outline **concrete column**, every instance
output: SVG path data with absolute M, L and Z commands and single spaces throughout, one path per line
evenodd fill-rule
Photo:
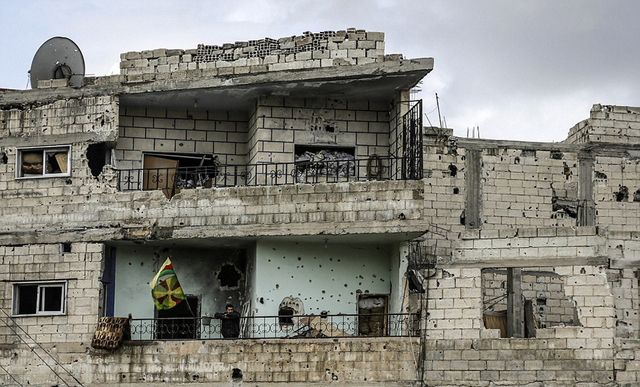
M 480 212 L 482 200 L 481 195 L 481 189 L 480 184 L 482 176 L 481 163 L 482 159 L 480 150 L 474 150 L 468 149 L 466 154 L 465 167 L 465 187 L 466 191 L 465 204 L 465 225 L 466 229 L 477 229 L 481 227 Z
M 577 226 L 591 226 L 595 225 L 596 218 L 595 215 L 595 206 L 593 190 L 593 178 L 594 160 L 592 155 L 588 154 L 579 154 L 579 168 L 578 172 L 579 176 L 578 197 L 579 201 L 578 206 L 578 211 Z
M 522 290 L 521 286 L 522 282 L 522 277 L 521 268 L 507 268 L 507 337 L 513 337 L 520 338 L 524 337 L 524 311 L 522 299 Z

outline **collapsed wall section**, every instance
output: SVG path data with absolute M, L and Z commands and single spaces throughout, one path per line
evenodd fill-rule
M 636 107 L 605 105 L 594 104 L 590 112 L 590 118 L 580 122 L 570 129 L 567 138 L 564 142 L 573 144 L 588 143 L 611 143 L 629 145 L 636 145 L 640 144 L 640 108 Z

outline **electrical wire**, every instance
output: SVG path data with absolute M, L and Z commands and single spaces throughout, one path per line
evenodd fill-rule
M 67 374 L 76 382 L 81 386 L 84 387 L 84 385 L 60 363 L 39 343 L 20 326 L 4 309 L 0 308 L 1 311 L 5 314 L 6 318 L 15 324 L 19 329 L 25 335 L 36 345 L 43 351 Z M 35 349 L 28 344 L 15 329 L 10 326 L 4 319 L 2 319 L 3 323 L 28 347 L 31 351 L 66 385 L 70 387 L 70 385 L 54 370 L 49 365 L 35 350 Z
M 21 387 L 23 387 L 23 385 L 12 375 L 1 365 L 0 364 L 0 368 L 16 383 Z

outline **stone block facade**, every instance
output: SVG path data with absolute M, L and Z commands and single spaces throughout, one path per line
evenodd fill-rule
M 5 385 L 81 384 L 92 386 L 185 385 L 301 385 L 558 386 L 635 386 L 640 379 L 639 257 L 640 155 L 636 125 L 638 108 L 594 105 L 589 118 L 572 128 L 563 144 L 456 138 L 450 129 L 425 127 L 408 91 L 433 68 L 430 58 L 408 59 L 384 53 L 384 34 L 351 29 L 180 50 L 159 49 L 122 54 L 121 75 L 86 79 L 81 88 L 69 88 L 64 80 L 43 80 L 34 91 L 0 91 L 0 321 L 0 381 Z M 189 314 L 154 310 L 148 285 L 166 257 L 172 259 L 186 294 Z M 113 351 L 89 347 L 100 316 L 132 317 L 132 329 L 155 326 Z M 216 340 L 214 312 L 232 302 L 246 319 L 239 340 Z M 160 330 L 163 319 L 175 319 L 194 330 L 174 336 Z M 312 328 L 313 318 L 336 321 L 329 330 Z M 486 322 L 500 312 L 508 329 Z M 527 320 L 526 335 L 517 328 Z

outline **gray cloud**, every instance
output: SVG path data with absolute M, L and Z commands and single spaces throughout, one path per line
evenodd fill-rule
M 435 69 L 422 84 L 425 112 L 430 112 L 435 106 L 434 93 L 438 93 L 447 123 L 460 136 L 466 135 L 466 127 L 480 125 L 482 137 L 543 141 L 562 141 L 571 125 L 587 117 L 592 103 L 640 105 L 640 75 L 635 68 L 640 58 L 636 37 L 640 35 L 640 26 L 636 20 L 640 12 L 640 3 L 632 0 L 604 1 L 580 0 L 549 1 L 471 0 L 454 1 L 390 0 L 353 1 L 327 0 L 267 0 L 220 2 L 197 0 L 187 2 L 163 1 L 87 1 L 80 3 L 68 0 L 61 0 L 54 3 L 43 1 L 5 2 L 0 7 L 4 22 L 0 24 L 0 33 L 4 37 L 0 65 L 0 88 L 24 88 L 33 55 L 39 46 L 51 36 L 67 36 L 75 41 L 84 53 L 88 74 L 105 75 L 117 67 L 120 52 L 158 48 L 194 48 L 198 43 L 216 44 L 269 37 L 275 38 L 300 34 L 305 31 L 314 32 L 352 27 L 385 32 L 387 53 L 402 53 L 408 57 L 435 57 Z M 433 112 L 429 117 L 434 123 L 438 118 Z

